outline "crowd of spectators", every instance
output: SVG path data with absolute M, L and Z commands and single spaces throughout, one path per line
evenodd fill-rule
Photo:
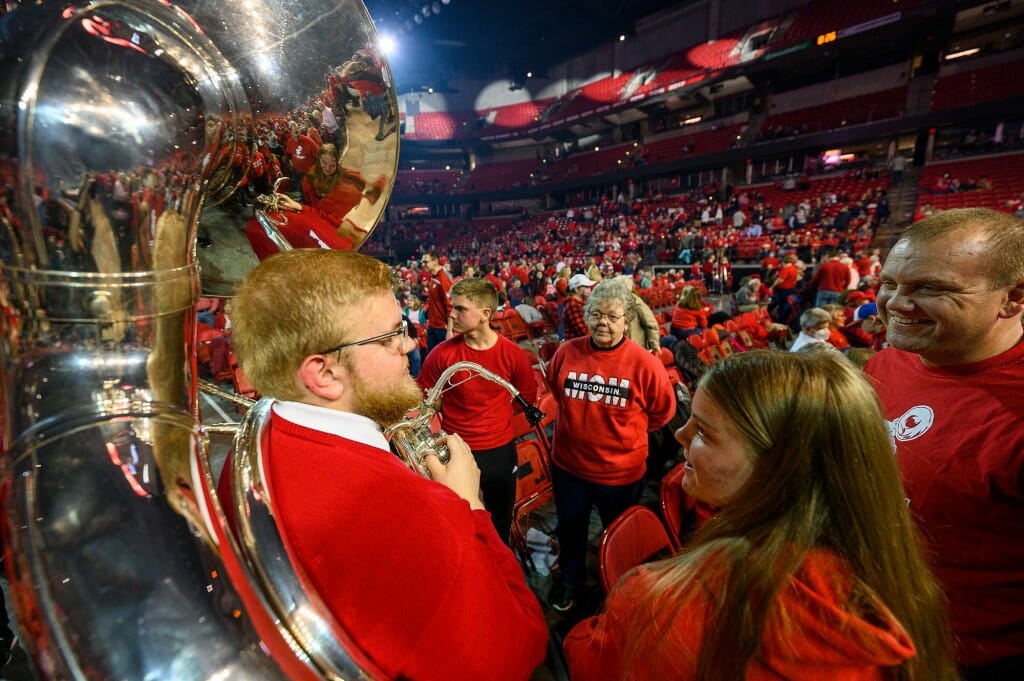
M 806 192 L 780 202 L 757 189 L 739 191 L 708 186 L 674 196 L 652 193 L 631 199 L 621 195 L 605 195 L 595 203 L 534 215 L 525 214 L 493 220 L 406 221 L 380 224 L 366 247 L 375 254 L 405 253 L 413 270 L 418 249 L 430 247 L 445 259 L 453 275 L 460 276 L 464 267 L 494 265 L 506 288 L 515 276 L 524 295 L 545 297 L 553 294 L 556 275 L 563 266 L 580 273 L 592 265 L 598 276 L 636 275 L 639 288 L 644 287 L 640 271 L 658 263 L 676 264 L 692 278 L 704 280 L 707 288 L 724 294 L 732 291 L 731 266 L 738 261 L 755 262 L 789 251 L 805 262 L 816 262 L 826 255 L 841 252 L 853 253 L 866 248 L 879 221 L 887 219 L 889 212 L 884 181 L 856 196 L 826 192 L 815 195 Z

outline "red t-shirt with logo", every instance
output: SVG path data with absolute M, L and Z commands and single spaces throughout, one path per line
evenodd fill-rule
M 974 364 L 940 368 L 925 366 L 918 355 L 890 348 L 877 353 L 864 368 L 878 389 L 892 434 L 910 508 L 930 548 L 933 571 L 944 588 L 950 607 L 950 621 L 957 647 L 958 662 L 967 665 L 987 665 L 1003 658 L 1024 655 L 1024 428 L 1024 341 L 1005 353 Z

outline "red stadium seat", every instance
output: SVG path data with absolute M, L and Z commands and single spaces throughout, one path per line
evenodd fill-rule
M 682 544 L 682 538 L 687 515 L 692 512 L 694 504 L 692 499 L 686 495 L 682 488 L 682 482 L 685 472 L 684 464 L 679 464 L 670 470 L 662 479 L 659 489 L 659 498 L 664 522 L 675 547 L 679 548 Z
M 603 587 L 607 593 L 625 572 L 643 563 L 671 555 L 675 547 L 659 516 L 646 507 L 637 505 L 627 509 L 607 527 L 601 538 L 598 551 L 600 576 Z
M 530 551 L 526 539 L 530 521 L 530 514 L 542 506 L 553 501 L 553 494 L 549 461 L 545 442 L 537 439 L 525 439 L 516 442 L 517 461 L 516 476 L 516 496 L 513 508 L 513 520 L 511 528 L 511 543 L 518 551 L 520 556 L 530 556 Z

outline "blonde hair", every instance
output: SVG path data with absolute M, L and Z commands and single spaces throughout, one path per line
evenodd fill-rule
M 348 333 L 350 310 L 367 296 L 395 291 L 391 270 L 382 262 L 356 252 L 321 249 L 297 249 L 277 254 L 261 262 L 244 280 L 233 299 L 232 318 L 232 342 L 247 379 L 265 396 L 286 400 L 301 400 L 304 394 L 297 378 L 298 369 L 305 358 L 350 340 Z
M 683 287 L 677 303 L 679 307 L 690 309 L 702 309 L 703 303 L 700 291 L 697 287 L 690 285 Z

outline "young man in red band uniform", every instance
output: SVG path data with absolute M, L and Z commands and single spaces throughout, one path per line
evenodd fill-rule
M 263 395 L 275 397 L 263 465 L 276 519 L 290 557 L 302 567 L 323 603 L 356 644 L 389 678 L 452 680 L 527 679 L 544 657 L 548 632 L 539 607 L 511 551 L 501 542 L 479 497 L 479 473 L 468 447 L 457 434 L 447 437 L 452 461 L 444 467 L 431 455 L 426 462 L 434 481 L 412 472 L 389 451 L 380 426 L 397 422 L 421 400 L 420 388 L 409 375 L 406 355 L 411 349 L 386 264 L 355 252 L 295 249 L 266 259 L 251 272 L 233 300 L 233 340 L 247 377 Z
M 586 579 L 586 553 L 591 507 L 596 506 L 605 526 L 640 498 L 645 480 L 649 432 L 667 424 L 676 410 L 675 394 L 661 360 L 630 340 L 625 333 L 635 311 L 632 292 L 613 279 L 596 285 L 587 301 L 583 312 L 591 335 L 563 342 L 548 365 L 546 378 L 559 407 L 552 443 L 553 481 L 560 547 L 561 579 L 555 583 L 548 601 L 559 612 L 571 609 Z
M 929 547 L 934 572 L 948 599 L 958 662 L 965 681 L 1005 681 L 1024 678 L 1024 412 L 1021 388 L 1024 383 L 1024 221 L 989 209 L 972 208 L 945 211 L 909 227 L 890 252 L 882 270 L 877 302 L 889 345 L 870 360 L 865 370 L 875 381 L 893 439 L 911 511 Z
M 516 488 L 514 472 L 517 461 L 514 443 L 512 397 L 505 388 L 478 376 L 442 393 L 441 408 L 444 430 L 461 436 L 470 447 L 481 471 L 481 486 L 484 502 L 503 541 L 508 543 Z M 479 365 L 511 383 L 529 404 L 536 400 L 537 386 L 529 356 L 523 349 L 491 328 L 490 319 L 497 305 L 497 290 L 487 279 L 460 280 L 451 289 L 453 330 L 457 335 L 435 347 L 424 362 L 417 379 L 425 391 L 433 388 L 443 371 L 457 362 L 468 361 Z M 460 372 L 452 380 L 459 384 L 467 375 Z

